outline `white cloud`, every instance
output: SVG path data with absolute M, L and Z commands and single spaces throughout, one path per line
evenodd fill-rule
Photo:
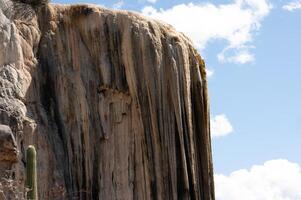
M 288 161 L 286 160 L 280 159 L 278 160 L 271 160 L 266 162 L 262 165 L 256 165 L 252 166 L 250 170 L 244 169 L 232 172 L 229 176 L 221 175 L 215 175 L 216 200 L 285 200 L 301 200 L 301 170 L 300 165 Z
M 221 115 L 217 115 L 212 118 L 211 117 L 210 123 L 211 129 L 211 133 L 212 137 L 220 137 L 225 136 L 233 132 L 233 128 L 230 122 L 226 116 L 227 115 L 222 114 Z
M 214 70 L 206 68 L 206 74 L 209 79 L 214 73 Z
M 112 8 L 115 9 L 121 9 L 124 4 L 124 1 L 122 0 L 120 1 L 119 1 L 113 4 Z
M 293 2 L 291 2 L 287 4 L 282 7 L 284 10 L 291 11 L 298 10 L 296 9 L 301 9 L 301 0 Z
M 157 0 L 146 0 L 150 3 L 154 3 L 153 4 L 157 2 Z
M 216 5 L 212 3 L 195 4 L 193 3 L 176 5 L 169 9 L 157 9 L 151 6 L 144 7 L 142 11 L 143 14 L 166 22 L 174 26 L 179 31 L 183 32 L 192 39 L 199 50 L 203 51 L 210 40 L 222 40 L 226 41 L 227 45 L 221 53 L 224 57 L 224 62 L 233 62 L 244 63 L 252 61 L 255 58 L 249 53 L 249 49 L 253 48 L 250 43 L 253 41 L 253 36 L 260 28 L 262 19 L 268 15 L 272 7 L 268 0 L 234 0 L 233 3 Z M 228 59 L 228 57 L 233 57 L 232 59 Z
M 222 51 L 222 52 L 218 54 L 218 60 L 221 62 L 230 62 L 238 64 L 244 64 L 249 63 L 254 61 L 255 59 L 254 55 L 249 52 L 249 50 L 242 50 L 238 52 L 235 55 L 231 56 L 225 56 L 225 51 Z

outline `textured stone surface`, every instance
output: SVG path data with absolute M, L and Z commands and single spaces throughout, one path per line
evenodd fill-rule
M 17 162 L 18 158 L 18 154 L 16 142 L 13 134 L 9 126 L 4 125 L 0 125 L 0 162 L 6 162 L 13 163 Z
M 206 78 L 204 63 L 187 38 L 169 26 L 133 13 L 122 11 L 112 11 L 88 5 L 65 6 L 61 5 L 31 6 L 26 4 L 0 0 L 0 123 L 9 126 L 15 137 L 20 154 L 18 163 L 14 165 L 16 179 L 23 181 L 25 164 L 24 149 L 32 143 L 36 146 L 38 157 L 39 195 L 40 199 L 160 199 L 191 199 L 214 200 L 214 194 Z

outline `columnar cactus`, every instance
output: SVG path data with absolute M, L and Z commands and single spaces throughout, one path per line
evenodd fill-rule
M 34 146 L 30 145 L 31 146 L 28 146 L 26 153 L 27 160 L 26 165 L 26 188 L 28 188 L 27 196 L 27 200 L 38 200 L 37 183 L 37 179 L 36 160 L 36 151 Z

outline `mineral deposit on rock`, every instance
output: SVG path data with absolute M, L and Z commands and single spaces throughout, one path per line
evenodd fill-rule
M 90 5 L 71 5 L 39 4 L 23 1 L 0 0 L 0 125 L 0 145 L 3 141 L 8 145 L 0 147 L 0 151 L 16 150 L 9 159 L 16 180 L 20 180 L 20 192 L 24 188 L 25 150 L 28 145 L 35 145 L 38 157 L 38 189 L 40 199 L 107 199 L 139 200 L 150 199 L 166 200 L 187 199 L 214 200 L 214 191 L 209 122 L 209 110 L 205 69 L 204 63 L 188 38 L 177 32 L 169 25 L 144 17 L 139 14 L 125 11 L 114 11 Z M 7 159 L 0 153 L 0 163 Z

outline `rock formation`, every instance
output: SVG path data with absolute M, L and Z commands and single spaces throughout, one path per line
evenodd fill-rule
M 0 0 L 0 125 L 0 163 L 9 161 L 10 165 L 0 165 L 1 170 L 9 170 L 13 172 L 12 177 L 20 183 L 19 191 L 24 190 L 25 149 L 29 145 L 35 145 L 38 157 L 38 187 L 40 199 L 107 199 L 141 200 L 146 199 L 189 199 L 214 200 L 214 191 L 209 124 L 209 117 L 205 68 L 204 63 L 188 38 L 177 32 L 170 26 L 135 13 L 123 11 L 113 11 L 89 5 L 69 5 L 39 4 L 35 1 L 20 1 Z M 6 157 L 1 153 L 10 151 L 10 156 Z M 6 142 L 6 146 L 1 143 Z
M 0 163 L 6 163 L 4 162 L 13 163 L 17 162 L 18 158 L 18 154 L 16 142 L 13 134 L 9 126 L 1 125 L 0 126 Z

